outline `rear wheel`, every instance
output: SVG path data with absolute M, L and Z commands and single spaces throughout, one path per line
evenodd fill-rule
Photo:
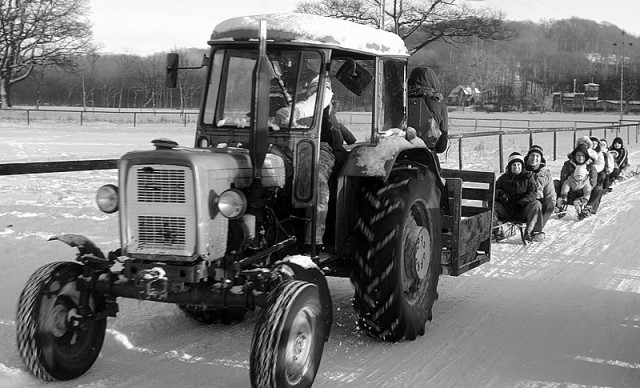
M 252 387 L 310 387 L 314 380 L 321 360 L 324 343 L 324 327 L 320 297 L 317 286 L 307 282 L 292 280 L 284 280 L 270 293 L 262 310 L 253 334 L 250 359 L 250 374 Z
M 440 271 L 441 245 L 441 224 L 440 191 L 436 184 L 436 177 L 431 171 L 403 170 L 393 172 L 386 182 L 372 182 L 364 187 L 358 210 L 359 219 L 356 225 L 357 245 L 356 260 L 357 266 L 352 275 L 352 280 L 355 290 L 354 306 L 358 314 L 359 327 L 375 338 L 390 341 L 405 339 L 414 340 L 417 335 L 423 335 L 426 321 L 431 319 L 433 302 L 437 299 L 437 287 Z
M 17 313 L 17 340 L 19 352 L 28 369 L 38 378 L 49 381 L 74 379 L 86 372 L 94 363 L 102 347 L 106 328 L 106 317 L 96 320 L 96 313 L 104 310 L 104 296 L 90 293 L 87 305 L 82 305 L 81 292 L 77 290 L 77 278 L 82 274 L 82 265 L 71 262 L 54 262 L 41 267 L 29 278 L 18 300 Z

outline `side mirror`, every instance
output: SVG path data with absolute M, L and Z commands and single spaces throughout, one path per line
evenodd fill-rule
M 177 85 L 177 81 L 179 65 L 179 55 L 176 53 L 168 53 L 167 56 L 167 62 L 165 84 L 166 88 L 175 88 Z
M 347 59 L 345 62 L 336 73 L 336 79 L 345 86 L 348 90 L 360 97 L 364 91 L 369 85 L 373 79 L 371 73 L 364 68 L 353 59 Z

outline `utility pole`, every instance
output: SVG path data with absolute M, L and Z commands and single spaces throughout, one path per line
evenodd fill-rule
M 624 102 L 624 72 L 625 50 L 625 41 L 624 40 L 625 36 L 625 32 L 623 29 L 621 35 L 622 36 L 621 43 L 621 47 L 620 70 L 620 116 L 619 121 L 622 126 L 624 110 L 623 106 Z M 632 42 L 628 42 L 626 45 L 632 46 Z M 617 46 L 616 41 L 612 45 Z

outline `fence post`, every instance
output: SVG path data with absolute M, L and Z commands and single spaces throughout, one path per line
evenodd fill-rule
M 137 112 L 132 113 L 134 114 L 133 126 L 136 127 Z
M 474 132 L 477 131 L 478 121 L 476 118 L 474 121 Z
M 627 144 L 630 144 L 630 126 L 627 125 Z
M 573 130 L 573 143 L 571 147 L 572 149 L 575 148 L 576 144 L 576 128 L 574 125 Z
M 557 129 L 554 129 L 553 144 L 553 159 L 554 161 L 557 160 Z
M 27 125 L 30 125 L 30 112 L 29 110 L 25 111 L 27 112 Z
M 529 150 L 533 144 L 533 134 L 532 132 L 529 132 Z M 528 130 L 530 131 L 530 129 Z
M 82 127 L 83 123 L 83 111 L 80 111 L 80 124 Z
M 499 135 L 499 163 L 500 173 L 502 173 L 504 172 L 503 168 L 504 164 L 503 155 L 503 135 L 501 132 Z
M 461 169 L 463 168 L 462 153 L 462 138 L 463 137 L 459 138 L 459 169 Z
M 637 123 L 635 127 L 636 131 L 636 143 L 638 143 L 638 133 L 640 125 L 640 123 Z

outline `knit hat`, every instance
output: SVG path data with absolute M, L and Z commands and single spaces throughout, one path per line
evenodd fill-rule
M 524 167 L 524 159 L 522 155 L 518 152 L 513 152 L 509 155 L 507 165 L 507 170 L 509 170 L 512 164 L 516 162 L 520 162 Z
M 543 153 L 543 148 L 540 146 L 536 145 L 532 145 L 529 150 L 525 158 L 527 160 L 532 153 L 537 153 L 540 155 L 541 159 L 541 163 L 546 164 Z
M 582 164 L 578 165 L 577 165 L 573 173 L 573 176 L 576 181 L 583 181 L 587 176 L 587 169 L 586 165 Z

